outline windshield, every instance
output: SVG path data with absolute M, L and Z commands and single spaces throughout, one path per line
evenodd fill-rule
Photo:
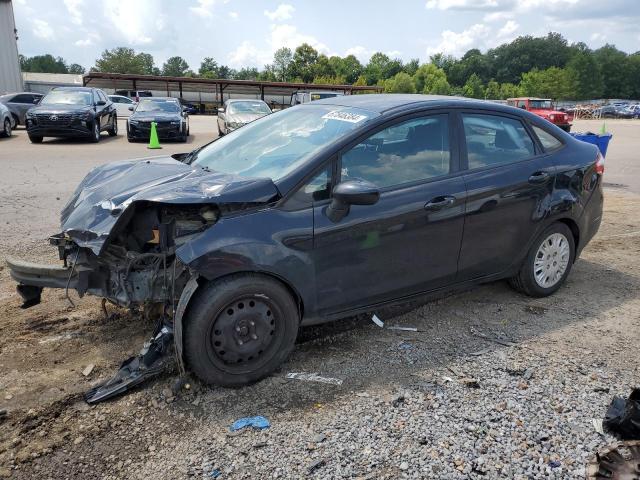
M 174 113 L 181 112 L 177 102 L 173 100 L 141 100 L 136 109 L 137 112 L 163 112 Z
M 80 105 L 92 105 L 92 96 L 91 92 L 83 91 L 55 90 L 51 90 L 40 102 L 41 105 L 59 104 Z
M 553 107 L 551 100 L 530 100 L 530 108 L 539 109 L 552 109 Z
M 267 114 L 271 113 L 270 109 L 264 102 L 248 101 L 244 101 L 240 102 L 231 102 L 228 106 L 228 110 L 230 114 L 247 113 L 263 114 Z
M 247 177 L 270 178 L 275 181 L 279 180 L 302 165 L 311 157 L 323 148 L 339 139 L 377 115 L 370 111 L 334 105 L 306 105 L 290 108 L 264 117 L 215 141 L 199 151 L 193 164 L 219 172 Z

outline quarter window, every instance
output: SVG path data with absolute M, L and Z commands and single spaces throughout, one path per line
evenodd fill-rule
M 553 135 L 549 133 L 541 128 L 536 126 L 532 126 L 534 131 L 541 143 L 545 151 L 551 151 L 556 150 L 562 147 L 562 142 Z
M 462 114 L 466 141 L 468 161 L 468 168 L 472 169 L 503 165 L 523 160 L 532 157 L 535 153 L 533 142 L 521 121 L 496 115 L 478 114 Z
M 412 119 L 389 127 L 375 134 L 354 147 L 342 156 L 341 175 L 342 181 L 356 179 L 366 180 L 381 188 L 428 179 L 448 174 L 450 170 L 450 157 L 448 115 L 444 114 Z

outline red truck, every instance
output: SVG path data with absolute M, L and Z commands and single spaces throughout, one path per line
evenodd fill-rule
M 559 127 L 567 132 L 570 132 L 571 126 L 569 115 L 564 112 L 555 110 L 551 99 L 547 99 L 527 97 L 522 97 L 520 98 L 511 98 L 507 100 L 508 105 L 524 109 L 533 113 L 543 118 Z

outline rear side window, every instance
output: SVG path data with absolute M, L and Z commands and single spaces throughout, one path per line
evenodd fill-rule
M 14 98 L 10 101 L 14 103 L 19 103 L 32 104 L 34 100 L 34 99 L 33 95 L 27 94 L 20 94 L 13 97 Z
M 549 133 L 537 126 L 533 125 L 532 127 L 539 140 L 543 147 L 547 152 L 556 150 L 562 147 L 562 142 L 553 135 Z
M 517 162 L 532 157 L 535 153 L 534 144 L 521 121 L 496 115 L 480 114 L 462 114 L 465 134 L 469 169 L 497 166 Z
M 342 180 L 362 179 L 370 182 L 381 188 L 404 184 L 446 175 L 450 172 L 450 159 L 448 114 L 416 118 L 393 125 L 373 135 L 351 149 L 342 156 L 341 175 Z

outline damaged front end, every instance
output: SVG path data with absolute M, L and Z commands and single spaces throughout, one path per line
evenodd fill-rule
M 80 185 L 62 213 L 63 232 L 50 238 L 50 243 L 57 247 L 62 265 L 40 265 L 11 258 L 7 262 L 12 278 L 18 283 L 17 290 L 23 301 L 22 307 L 27 308 L 39 304 L 43 288 L 58 288 L 68 292 L 75 289 L 80 297 L 86 294 L 97 296 L 110 303 L 139 312 L 156 320 L 154 332 L 139 354 L 125 361 L 112 379 L 88 393 L 85 399 L 90 403 L 105 400 L 121 393 L 162 370 L 172 343 L 175 343 L 179 369 L 183 373 L 182 356 L 181 319 L 190 298 L 197 288 L 198 274 L 180 261 L 177 251 L 212 227 L 222 214 L 270 201 L 277 196 L 277 190 L 271 181 L 240 179 L 196 169 L 169 157 L 154 160 L 122 162 L 99 167 L 90 173 Z

